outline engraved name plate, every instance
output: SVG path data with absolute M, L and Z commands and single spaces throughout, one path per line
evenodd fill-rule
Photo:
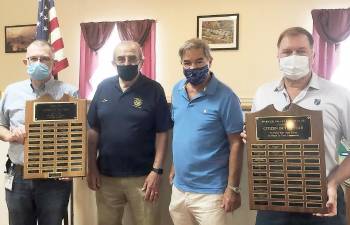
M 76 103 L 66 102 L 46 102 L 42 103 L 38 102 L 34 104 L 34 121 L 47 121 L 68 120 L 73 120 L 77 118 L 77 115 L 78 107 Z
M 256 131 L 256 135 L 258 140 L 306 140 L 311 138 L 310 116 L 294 116 L 276 117 L 270 116 L 272 117 L 256 117 L 256 124 L 257 126 Z

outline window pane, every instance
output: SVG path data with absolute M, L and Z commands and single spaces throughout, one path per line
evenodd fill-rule
M 92 92 L 89 94 L 88 99 L 92 99 L 93 96 L 96 90 L 99 83 L 108 77 L 115 76 L 117 73 L 115 69 L 112 64 L 113 54 L 114 49 L 115 47 L 120 41 L 119 35 L 116 27 L 115 27 L 112 32 L 110 36 L 102 48 L 98 50 L 98 60 L 99 60 L 97 69 L 93 75 L 90 80 L 90 83 L 92 87 Z
M 339 51 L 339 64 L 334 73 L 331 79 L 332 81 L 349 89 L 350 89 L 350 65 L 349 61 L 350 57 L 350 38 L 347 38 L 346 40 L 341 43 Z

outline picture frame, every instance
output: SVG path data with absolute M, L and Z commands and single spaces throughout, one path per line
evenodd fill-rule
M 13 53 L 26 52 L 26 49 L 29 44 L 35 40 L 36 36 L 36 24 L 29 24 L 25 25 L 5 26 L 5 53 Z
M 241 107 L 244 112 L 250 112 L 252 107 L 253 99 L 254 98 L 240 98 Z
M 209 45 L 212 50 L 238 50 L 239 46 L 239 14 L 223 14 L 219 15 L 211 15 L 197 16 L 197 38 L 207 41 Z

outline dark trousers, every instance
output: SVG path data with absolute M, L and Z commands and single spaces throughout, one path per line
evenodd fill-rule
M 17 169 L 14 172 L 15 174 L 12 191 L 6 190 L 6 201 L 9 213 L 9 225 L 38 225 L 50 225 L 61 225 L 63 217 L 67 211 L 67 207 L 71 190 L 71 181 L 64 181 L 47 179 L 29 180 L 24 180 L 22 177 L 22 172 Z
M 337 191 L 338 198 L 337 199 L 337 215 L 333 217 L 322 217 L 314 216 L 310 213 L 291 213 L 287 212 L 267 211 L 258 211 L 256 218 L 256 225 L 346 225 L 346 210 L 344 198 L 344 192 L 340 186 Z

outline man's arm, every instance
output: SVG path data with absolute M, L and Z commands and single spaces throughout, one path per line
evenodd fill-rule
M 174 165 L 172 162 L 171 166 L 168 178 L 170 186 L 171 185 L 173 185 L 173 181 L 175 174 Z
M 168 143 L 168 131 L 164 131 L 166 132 L 162 132 L 156 133 L 156 137 L 155 146 L 156 150 L 155 157 L 153 165 L 153 168 L 163 168 L 164 158 L 165 160 L 166 151 Z M 155 173 L 154 171 L 151 171 L 147 177 L 143 186 L 143 190 L 146 192 L 145 195 L 145 200 L 154 201 L 158 199 L 159 195 L 160 174 Z
M 328 181 L 328 185 L 335 186 L 337 186 L 341 184 L 347 179 L 350 177 L 350 156 L 347 156 L 338 167 L 335 168 L 329 175 L 327 179 Z
M 165 132 L 157 133 L 156 134 L 156 150 L 155 159 L 153 165 L 154 168 L 162 168 L 163 166 L 164 161 L 166 153 L 166 151 L 168 143 L 168 131 Z
M 350 156 L 347 156 L 342 162 L 339 166 L 332 170 L 328 176 L 327 181 L 327 190 L 328 200 L 326 204 L 327 209 L 328 207 L 328 212 L 325 214 L 321 214 L 319 213 L 315 215 L 320 216 L 335 216 L 337 213 L 337 191 L 338 185 L 342 184 L 344 181 L 350 177 Z
M 241 200 L 240 193 L 231 190 L 236 187 L 239 187 L 242 168 L 243 154 L 243 147 L 242 140 L 239 133 L 233 134 L 228 134 L 228 139 L 230 143 L 229 167 L 228 184 L 223 197 L 222 208 L 227 212 L 233 211 L 241 206 Z
M 12 142 L 24 145 L 25 134 L 26 135 L 24 126 L 17 127 L 10 130 L 6 127 L 0 125 L 0 140 L 1 140 L 5 142 Z
M 91 127 L 88 131 L 88 184 L 89 188 L 95 191 L 99 189 L 100 185 L 100 178 L 99 171 L 97 165 L 97 148 L 99 137 L 99 133 L 96 129 L 92 128 Z
M 12 135 L 9 129 L 3 126 L 0 126 L 0 140 L 5 142 L 9 142 L 10 139 Z

